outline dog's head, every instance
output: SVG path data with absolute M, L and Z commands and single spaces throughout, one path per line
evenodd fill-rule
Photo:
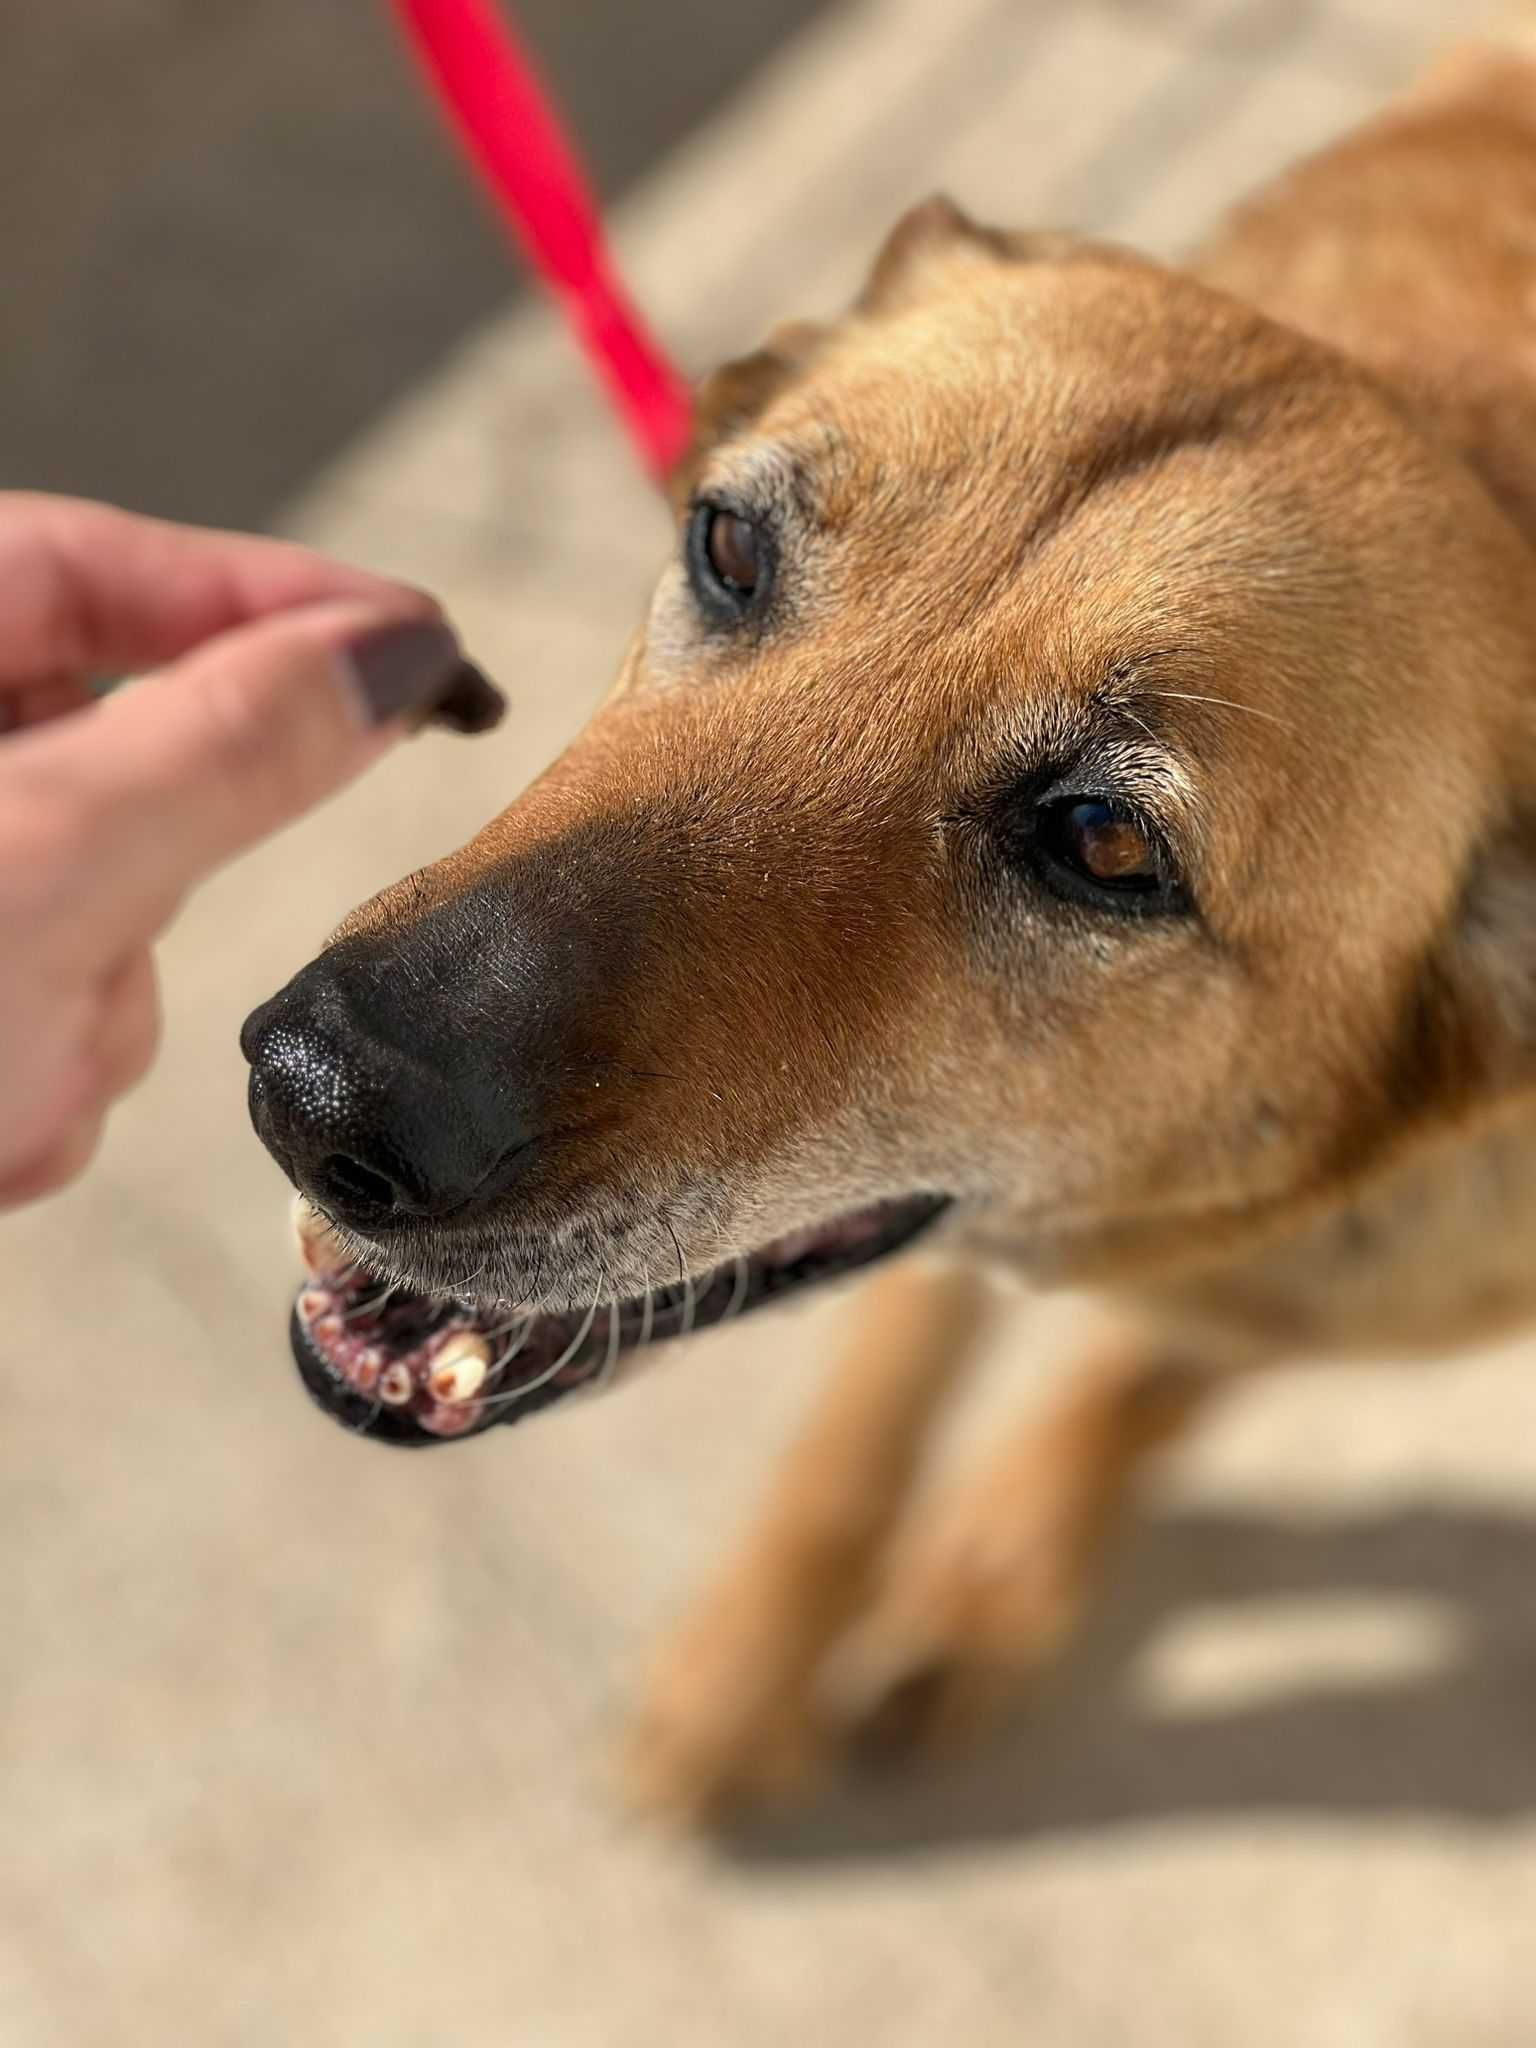
M 877 1256 L 955 1201 L 996 1225 L 1045 1271 L 1089 1273 L 1201 1249 L 1289 1213 L 1424 1131 L 1530 1079 L 1536 1031 L 1536 879 L 1521 825 L 1536 797 L 1536 604 L 1527 549 L 1462 462 L 1351 363 L 1183 276 L 1092 245 L 991 235 L 934 201 L 899 225 L 854 313 L 833 327 L 790 329 L 704 387 L 697 445 L 677 486 L 677 544 L 607 704 L 564 758 L 462 851 L 376 897 L 246 1028 L 257 1129 L 370 1269 L 405 1287 L 518 1306 L 473 1313 L 522 1336 L 501 1412 L 514 1416 L 633 1345 Z

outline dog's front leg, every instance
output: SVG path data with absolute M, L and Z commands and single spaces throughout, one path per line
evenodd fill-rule
M 625 1791 L 636 1806 L 676 1820 L 695 1823 L 737 1805 L 782 1797 L 803 1787 L 821 1753 L 813 1687 L 823 1656 L 868 1598 L 880 1557 L 903 1506 L 936 1410 L 963 1375 L 985 1311 L 985 1282 L 971 1265 L 919 1255 L 897 1266 L 858 1298 L 856 1333 L 805 1428 L 781 1463 L 761 1511 L 731 1562 L 689 1612 L 654 1666 L 629 1733 L 624 1758 Z
M 1223 1374 L 1145 1334 L 1110 1334 L 1074 1371 L 1057 1403 L 1029 1419 L 995 1456 L 907 1530 L 888 1556 L 886 1582 L 847 1643 L 838 1674 L 842 1716 L 853 1745 L 888 1756 L 938 1745 L 973 1731 L 1011 1701 L 1062 1648 L 1097 1583 L 1104 1555 L 1145 1461 L 1179 1436 L 1223 1382 Z

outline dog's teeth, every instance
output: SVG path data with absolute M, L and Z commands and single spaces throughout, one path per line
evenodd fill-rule
M 486 1340 L 472 1333 L 462 1333 L 449 1338 L 433 1360 L 427 1382 L 429 1390 L 438 1402 L 446 1404 L 462 1403 L 473 1398 L 483 1385 L 490 1361 L 490 1349 Z
M 377 1385 L 378 1398 L 387 1405 L 399 1407 L 407 1404 L 414 1394 L 415 1386 L 413 1375 L 407 1366 L 397 1361 L 389 1365 L 379 1377 Z
M 292 1222 L 305 1266 L 313 1274 L 318 1275 L 342 1271 L 352 1262 L 330 1225 L 312 1206 L 304 1196 L 296 1195 L 291 1210 Z
M 445 1437 L 462 1434 L 479 1421 L 483 1412 L 480 1403 L 461 1401 L 437 1402 L 418 1414 L 417 1419 L 421 1427 L 432 1434 Z
M 297 1306 L 301 1320 L 307 1325 L 312 1326 L 331 1311 L 333 1304 L 331 1295 L 327 1291 L 319 1289 L 305 1289 L 299 1294 Z
M 360 1393 L 371 1394 L 377 1390 L 386 1365 L 385 1355 L 378 1347 L 366 1347 L 357 1354 L 347 1368 L 347 1379 Z

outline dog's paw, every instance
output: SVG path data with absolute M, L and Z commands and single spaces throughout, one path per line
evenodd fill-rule
M 645 1682 L 622 1738 L 618 1761 L 618 1794 L 625 1807 L 644 1818 L 683 1829 L 710 1826 L 753 1812 L 784 1807 L 803 1797 L 813 1784 L 823 1753 L 822 1733 L 803 1674 L 778 1657 L 768 1632 L 748 1615 L 730 1616 L 716 1611 L 696 1616 L 664 1651 Z
M 837 1653 L 828 1696 L 844 1745 L 855 1760 L 885 1766 L 925 1752 L 942 1752 L 982 1732 L 1012 1706 L 1060 1652 L 1078 1620 L 1091 1577 L 1084 1546 L 1073 1527 L 1014 1505 L 1007 1521 L 989 1512 L 958 1525 L 894 1565 L 886 1588 Z

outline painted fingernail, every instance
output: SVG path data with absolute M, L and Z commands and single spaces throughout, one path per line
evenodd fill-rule
M 463 734 L 477 734 L 490 731 L 500 723 L 508 707 L 505 695 L 473 664 L 464 660 L 445 690 L 436 700 L 427 719 L 427 723 Z
M 455 683 L 464 662 L 456 638 L 444 625 L 422 622 L 401 622 L 374 629 L 352 641 L 343 654 L 344 663 L 367 723 L 377 726 L 414 711 L 428 713 Z

